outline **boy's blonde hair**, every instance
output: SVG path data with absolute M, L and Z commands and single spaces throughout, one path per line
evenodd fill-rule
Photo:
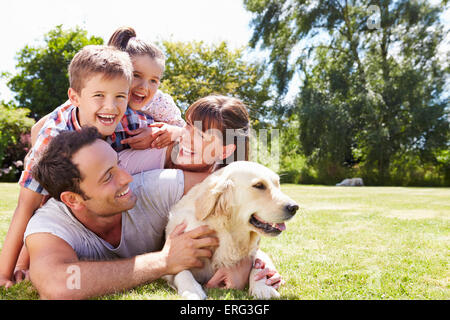
M 96 74 L 103 74 L 105 78 L 124 77 L 128 82 L 131 85 L 133 78 L 133 66 L 130 58 L 128 54 L 111 46 L 99 45 L 87 45 L 75 55 L 69 66 L 69 75 L 70 87 L 74 89 L 76 92 L 80 93 L 87 81 Z

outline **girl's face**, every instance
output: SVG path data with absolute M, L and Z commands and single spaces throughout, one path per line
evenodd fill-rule
M 210 129 L 203 132 L 201 129 L 201 121 L 193 125 L 189 123 L 185 124 L 184 132 L 180 139 L 179 149 L 175 159 L 173 159 L 173 163 L 186 170 L 193 171 L 206 171 L 217 161 L 222 160 L 227 157 L 229 152 L 235 148 L 234 144 L 229 146 L 224 146 L 223 143 L 221 131 L 216 129 Z
M 139 110 L 149 103 L 157 91 L 162 77 L 163 71 L 160 65 L 156 60 L 147 55 L 133 56 L 132 61 L 134 69 L 134 76 L 130 91 L 128 105 L 134 110 Z

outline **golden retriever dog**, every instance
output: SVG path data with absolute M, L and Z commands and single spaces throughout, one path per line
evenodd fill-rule
M 184 221 L 188 224 L 185 232 L 202 225 L 207 225 L 216 231 L 216 235 L 219 239 L 219 245 L 210 259 L 203 259 L 204 267 L 182 271 L 178 274 L 164 277 L 178 292 L 183 297 L 189 299 L 205 299 L 206 295 L 200 284 L 205 284 L 220 267 L 229 267 L 248 257 L 255 259 L 256 253 L 263 254 L 258 248 L 260 236 L 276 236 L 286 229 L 284 222 L 292 218 L 298 209 L 298 205 L 280 190 L 279 176 L 269 169 L 257 163 L 245 161 L 236 161 L 212 174 L 201 183 L 192 188 L 171 210 L 168 224 L 166 228 L 166 235 L 170 234 L 176 226 Z M 251 295 L 259 299 L 267 299 L 280 296 L 277 290 L 265 284 L 265 278 L 255 282 L 254 275 L 261 270 L 253 268 L 250 273 L 249 282 L 249 291 Z M 263 259 L 267 267 L 275 268 L 269 258 L 265 255 Z

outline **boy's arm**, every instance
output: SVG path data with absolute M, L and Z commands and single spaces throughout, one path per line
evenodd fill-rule
M 23 242 L 23 236 L 28 222 L 34 212 L 39 206 L 42 200 L 42 195 L 26 188 L 21 187 L 19 197 L 18 204 L 14 212 L 0 255 L 0 286 L 4 286 L 8 287 L 13 284 L 11 279 Z
M 36 123 L 32 126 L 31 131 L 31 140 L 32 146 L 34 146 L 38 137 L 39 132 L 48 118 L 50 114 L 47 114 L 47 115 L 43 117 Z
M 33 179 L 31 172 L 35 160 L 46 147 L 52 136 L 57 134 L 56 128 L 52 128 L 48 133 L 38 135 L 35 141 L 33 141 L 33 146 L 26 158 L 23 171 L 19 182 L 21 187 L 20 189 L 18 203 L 13 215 L 8 232 L 5 239 L 3 247 L 0 253 L 0 286 L 10 287 L 13 283 L 11 280 L 18 257 L 23 244 L 23 237 L 27 224 L 36 209 L 38 209 L 43 198 L 43 189 L 37 181 Z

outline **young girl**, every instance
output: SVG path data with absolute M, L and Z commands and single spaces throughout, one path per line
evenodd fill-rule
M 174 102 L 170 95 L 164 93 L 158 89 L 162 78 L 165 66 L 165 57 L 163 52 L 159 48 L 152 44 L 136 38 L 136 33 L 134 29 L 130 27 L 123 27 L 116 30 L 108 41 L 108 44 L 128 53 L 132 61 L 134 69 L 134 77 L 130 92 L 128 106 L 134 110 L 138 110 L 152 116 L 155 121 L 168 124 L 170 126 L 163 126 L 163 124 L 155 124 L 156 129 L 147 133 L 149 135 L 156 136 L 155 131 L 159 134 L 156 142 L 150 146 L 160 148 L 167 146 L 181 134 L 180 128 L 184 126 L 185 123 L 181 116 L 181 112 Z M 136 142 L 130 147 L 137 149 L 144 149 L 147 145 Z M 134 132 L 141 138 L 146 136 L 142 129 Z

